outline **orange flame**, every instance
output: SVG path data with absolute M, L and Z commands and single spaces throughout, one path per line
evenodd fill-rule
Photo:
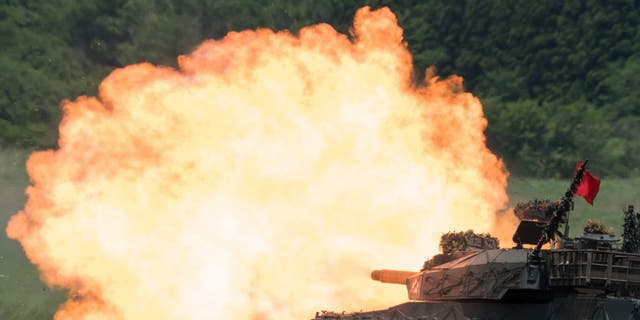
M 6 232 L 19 241 L 48 284 L 69 289 L 70 299 L 56 314 L 57 319 L 304 319 L 321 309 L 356 310 L 386 306 L 407 299 L 403 287 L 378 284 L 367 277 L 372 268 L 418 269 L 423 260 L 436 252 L 441 233 L 451 229 L 489 231 L 496 221 L 496 212 L 506 204 L 504 165 L 486 148 L 483 132 L 487 124 L 479 100 L 462 90 L 461 78 L 429 78 L 421 88 L 411 85 L 412 62 L 395 17 L 387 8 L 374 11 L 364 8 L 356 12 L 352 40 L 325 24 L 303 28 L 298 36 L 263 29 L 229 34 L 222 40 L 205 42 L 190 55 L 179 57 L 180 70 L 141 63 L 114 71 L 100 86 L 100 98 L 84 97 L 65 103 L 58 150 L 34 153 L 26 164 L 32 180 L 25 209 L 12 217 Z

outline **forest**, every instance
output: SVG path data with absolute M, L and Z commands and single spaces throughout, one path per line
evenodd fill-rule
M 263 27 L 295 33 L 304 26 L 325 22 L 347 35 L 356 9 L 366 5 L 376 8 L 387 5 L 396 14 L 415 64 L 415 78 L 418 85 L 426 67 L 434 66 L 441 77 L 457 74 L 464 78 L 466 90 L 480 98 L 489 123 L 486 132 L 488 148 L 505 160 L 511 174 L 529 177 L 565 177 L 571 174 L 577 159 L 590 159 L 594 170 L 606 177 L 640 176 L 640 2 L 634 0 L 608 1 L 585 0 L 549 1 L 498 0 L 460 1 L 433 0 L 325 1 L 247 0 L 226 1 L 216 0 L 93 0 L 75 1 L 53 0 L 3 0 L 0 6 L 0 148 L 41 149 L 56 147 L 58 124 L 61 118 L 60 101 L 83 95 L 95 95 L 101 80 L 114 69 L 130 64 L 146 61 L 156 64 L 175 66 L 177 55 L 188 53 L 203 40 L 223 38 L 227 32 Z

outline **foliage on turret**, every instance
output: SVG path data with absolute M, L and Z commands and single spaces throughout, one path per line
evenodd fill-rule
M 438 254 L 425 261 L 423 266 L 422 271 L 431 269 L 435 266 L 445 263 L 459 257 L 459 256 L 465 252 L 474 250 L 497 249 L 499 248 L 499 242 L 497 238 L 492 236 L 488 233 L 476 233 L 472 230 L 458 232 L 452 231 L 442 235 L 439 243 L 441 254 Z
M 584 227 L 584 233 L 605 234 L 613 235 L 614 234 L 614 230 L 612 227 L 608 227 L 601 222 L 600 221 L 588 219 Z
M 527 220 L 548 221 L 553 216 L 553 212 L 558 209 L 559 202 L 546 199 L 541 200 L 536 199 L 531 201 L 519 203 L 514 207 L 514 214 L 521 220 Z
M 487 233 L 476 233 L 472 230 L 468 230 L 463 232 L 448 232 L 442 235 L 440 241 L 440 249 L 443 254 L 448 255 L 458 251 L 465 251 L 475 249 L 494 249 L 499 248 L 499 240 Z

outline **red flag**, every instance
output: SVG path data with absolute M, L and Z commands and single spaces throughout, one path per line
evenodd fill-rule
M 593 206 L 593 202 L 599 190 L 600 180 L 585 169 L 583 173 L 583 177 L 581 183 L 577 186 L 575 194 L 583 197 L 587 202 Z M 575 169 L 579 169 L 581 167 L 582 163 L 578 162 Z

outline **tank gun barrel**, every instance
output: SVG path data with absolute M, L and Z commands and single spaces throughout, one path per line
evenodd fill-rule
M 380 270 L 376 270 L 372 271 L 371 275 L 371 279 L 386 283 L 400 284 L 405 285 L 408 278 L 414 275 L 419 274 L 419 272 L 407 271 L 395 270 L 384 269 Z

